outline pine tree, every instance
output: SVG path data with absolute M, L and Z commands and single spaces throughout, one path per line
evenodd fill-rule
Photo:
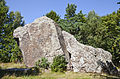
M 62 19 L 58 22 L 62 29 L 74 35 L 77 35 L 79 32 L 79 27 L 81 24 L 86 22 L 86 20 L 85 16 L 82 12 L 81 10 L 78 14 L 75 13 L 77 6 L 74 4 L 68 4 L 68 5 L 66 9 L 66 13 L 64 18 L 66 19 Z
M 56 22 L 61 18 L 59 17 L 61 16 L 57 15 L 57 13 L 52 10 L 50 12 L 45 15 L 50 18 Z
M 75 16 L 75 12 L 77 7 L 75 4 L 68 4 L 67 8 L 66 9 L 65 19 L 68 19 Z
M 1 33 L 0 38 L 0 61 L 3 62 L 10 62 L 15 61 L 13 62 L 18 61 L 20 60 L 20 62 L 22 58 L 21 57 L 22 55 L 18 46 L 14 38 L 13 37 L 13 33 L 14 29 L 15 29 L 20 26 L 23 26 L 24 25 L 24 21 L 21 19 L 23 18 L 19 12 L 14 12 L 16 13 L 12 12 L 14 11 L 8 12 L 9 9 L 7 5 L 6 7 L 6 2 L 3 0 L 1 0 L 0 3 L 0 16 L 1 14 L 0 19 L 1 22 L 0 27 L 0 35 Z

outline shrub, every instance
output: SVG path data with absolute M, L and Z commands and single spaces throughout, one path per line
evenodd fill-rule
M 42 68 L 47 69 L 49 68 L 49 64 L 50 64 L 46 58 L 44 56 L 43 59 L 42 57 L 40 61 L 39 59 L 36 63 L 36 67 L 38 68 Z
M 67 63 L 65 57 L 63 55 L 60 55 L 56 56 L 53 60 L 53 62 L 51 66 L 51 70 L 55 72 L 64 72 L 67 68 Z

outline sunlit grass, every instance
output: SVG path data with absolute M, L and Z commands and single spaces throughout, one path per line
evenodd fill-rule
M 100 75 L 100 74 L 86 73 L 79 73 L 81 72 L 77 73 L 70 71 L 68 71 L 64 73 L 57 72 L 53 72 L 50 70 L 44 70 L 43 72 L 38 74 L 39 75 L 32 75 L 26 76 L 28 75 L 15 76 L 14 74 L 10 76 L 11 75 L 5 75 L 1 78 L 4 79 L 107 79 L 105 78 L 101 78 Z M 0 67 L 3 69 L 14 68 L 26 68 L 26 66 L 22 63 L 0 63 Z
M 92 78 L 93 76 L 89 73 L 81 73 L 69 72 L 63 73 L 57 72 L 53 72 L 49 71 L 51 72 L 45 72 L 39 75 L 33 76 L 23 76 L 19 77 L 13 76 L 5 76 L 1 79 L 94 79 Z
M 26 66 L 22 63 L 0 63 L 0 67 L 3 69 L 14 68 L 26 68 Z
M 63 73 L 57 72 L 53 72 L 49 70 L 45 71 L 44 72 L 39 74 L 40 75 L 36 75 L 24 76 L 20 76 L 16 77 L 15 75 L 10 75 L 12 76 L 6 75 L 1 78 L 3 79 L 92 79 L 92 75 L 89 73 L 76 73 L 71 71 L 70 73 L 70 71 L 68 72 Z M 0 63 L 0 67 L 3 69 L 14 68 L 25 68 L 25 65 L 20 63 Z

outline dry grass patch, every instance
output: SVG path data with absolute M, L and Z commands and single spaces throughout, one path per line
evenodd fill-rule
M 26 68 L 25 64 L 21 63 L 0 63 L 0 67 L 3 69 L 14 68 Z

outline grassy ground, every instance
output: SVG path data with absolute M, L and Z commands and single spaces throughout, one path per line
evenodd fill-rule
M 3 69 L 14 68 L 26 68 L 24 64 L 22 63 L 0 63 L 0 67 Z
M 100 77 L 100 75 L 96 75 L 91 73 L 77 73 L 70 71 L 64 73 L 56 72 L 52 72 L 49 70 L 47 70 L 42 73 L 37 74 L 39 75 L 32 75 L 26 76 L 28 75 L 18 76 L 18 77 L 14 75 L 14 74 L 10 76 L 11 75 L 5 75 L 1 78 L 4 79 L 110 79 L 108 78 Z M 25 65 L 24 64 L 16 63 L 18 64 L 12 63 L 0 63 L 0 67 L 3 69 L 14 68 L 25 68 Z
M 76 73 L 72 72 L 64 73 L 58 73 L 52 72 L 46 73 L 48 72 L 44 73 L 43 73 L 39 75 L 33 76 L 23 76 L 17 77 L 13 75 L 14 76 L 5 76 L 1 78 L 3 79 L 93 79 L 93 76 L 89 74 L 83 73 Z

